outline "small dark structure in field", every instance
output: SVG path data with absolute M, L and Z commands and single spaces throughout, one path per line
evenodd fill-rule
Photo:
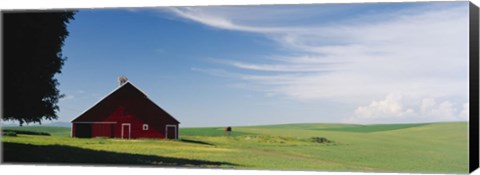
M 72 120 L 72 137 L 87 138 L 97 137 L 120 138 L 157 138 L 178 139 L 178 127 L 180 122 L 173 117 L 153 102 L 140 90 L 131 83 L 127 81 L 125 77 L 120 77 L 119 82 L 120 86 L 92 107 Z
M 232 131 L 232 127 L 229 126 L 225 128 L 224 131 L 224 135 L 230 135 Z

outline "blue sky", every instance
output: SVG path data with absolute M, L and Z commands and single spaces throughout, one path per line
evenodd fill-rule
M 68 27 L 70 35 L 65 42 L 63 53 L 68 59 L 58 77 L 61 92 L 67 96 L 60 101 L 59 121 L 69 121 L 94 104 L 117 87 L 116 77 L 126 75 L 131 82 L 141 89 L 156 103 L 178 119 L 183 127 L 296 123 L 393 123 L 447 121 L 466 121 L 468 108 L 468 2 L 441 3 L 392 3 L 317 5 L 236 6 L 93 9 L 81 9 Z

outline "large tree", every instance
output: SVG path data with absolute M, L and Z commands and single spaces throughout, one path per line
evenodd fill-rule
M 65 38 L 68 36 L 67 25 L 73 18 L 75 12 L 69 11 L 56 11 L 54 12 L 3 12 L 3 89 L 3 113 L 2 120 L 8 120 L 17 121 L 22 125 L 25 123 L 41 123 L 42 120 L 50 120 L 58 118 L 56 114 L 59 109 L 57 104 L 62 95 L 57 88 L 59 84 L 54 74 L 60 73 L 66 57 L 62 56 L 62 48 Z

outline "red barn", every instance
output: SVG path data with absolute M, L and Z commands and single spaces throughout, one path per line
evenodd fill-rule
M 72 120 L 72 137 L 87 138 L 99 137 L 118 138 L 159 138 L 178 139 L 178 130 L 179 122 L 173 117 L 148 98 L 144 93 L 129 82 L 124 82 L 116 89 L 92 107 L 81 114 L 76 118 Z

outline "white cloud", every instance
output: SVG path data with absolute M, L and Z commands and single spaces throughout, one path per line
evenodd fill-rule
M 406 109 L 402 101 L 402 95 L 390 94 L 384 100 L 371 102 L 368 106 L 361 106 L 357 108 L 354 112 L 354 116 L 345 120 L 348 122 L 372 122 L 385 119 L 392 120 L 397 120 L 412 116 L 414 112 L 413 109 L 408 108 Z
M 467 102 L 468 103 L 464 103 L 462 107 L 463 107 L 463 108 L 460 114 L 459 118 L 466 120 L 468 120 L 470 116 L 469 115 L 469 103 Z
M 468 15 L 465 7 L 454 6 L 450 7 L 417 9 L 416 13 L 412 13 L 412 9 L 398 12 L 388 20 L 371 23 L 344 23 L 328 25 L 314 24 L 293 26 L 289 25 L 280 25 L 278 19 L 291 18 L 299 14 L 304 16 L 310 12 L 288 11 L 283 13 L 268 8 L 253 16 L 258 16 L 258 20 L 244 14 L 259 12 L 248 8 L 219 7 L 215 8 L 171 8 L 170 10 L 184 18 L 204 24 L 215 28 L 257 33 L 262 34 L 288 49 L 300 53 L 293 56 L 273 56 L 267 59 L 268 63 L 254 63 L 235 61 L 223 61 L 230 66 L 251 71 L 251 73 L 239 77 L 257 87 L 262 86 L 274 93 L 282 94 L 290 98 L 300 100 L 332 99 L 344 100 L 345 98 L 365 101 L 366 98 L 379 97 L 390 93 L 403 92 L 409 92 L 425 96 L 441 96 L 464 95 L 463 91 L 467 85 L 468 63 Z M 278 72 L 273 75 L 260 75 L 261 72 Z M 368 21 L 367 17 L 362 17 L 362 21 Z M 273 22 L 278 25 L 268 25 Z M 262 14 L 268 14 L 264 18 Z
M 430 6 L 415 7 L 394 11 L 353 15 L 348 18 L 332 22 L 321 17 L 336 19 L 335 15 L 342 13 L 344 9 L 312 8 L 304 9 L 273 6 L 261 7 L 203 7 L 169 8 L 170 11 L 182 18 L 196 22 L 216 29 L 255 33 L 269 38 L 279 47 L 293 53 L 289 55 L 272 55 L 233 61 L 228 58 L 221 58 L 217 68 L 195 69 L 214 75 L 242 80 L 242 87 L 263 91 L 269 95 L 281 96 L 300 101 L 335 101 L 351 105 L 360 106 L 355 111 L 355 120 L 408 120 L 415 117 L 427 120 L 451 120 L 458 119 L 462 110 L 448 98 L 465 99 L 468 93 L 468 3 L 441 5 L 432 2 Z M 404 100 L 415 101 L 417 105 L 409 105 Z M 312 21 L 314 18 L 318 22 L 294 22 L 297 21 Z M 433 99 L 443 99 L 439 103 Z M 386 97 L 384 100 L 374 101 Z M 370 104 L 364 106 L 358 104 Z
M 457 110 L 450 101 L 443 101 L 442 103 L 438 103 L 433 99 L 428 98 L 430 99 L 426 99 L 422 100 L 421 108 L 422 106 L 421 112 L 419 117 L 430 118 L 434 118 L 442 120 L 456 120 L 458 116 Z
M 209 8 L 181 7 L 173 7 L 167 9 L 182 17 L 190 20 L 198 22 L 211 27 L 230 30 L 234 30 L 252 32 L 266 33 L 275 32 L 285 31 L 285 29 L 279 28 L 273 28 L 259 27 L 237 24 L 231 19 L 225 17 L 228 17 L 238 19 L 238 14 L 233 14 L 223 8 Z M 232 8 L 235 9 L 239 8 Z
M 351 123 L 360 123 L 405 122 L 405 121 L 418 122 L 445 121 L 463 121 L 468 120 L 466 113 L 468 110 L 468 103 L 464 103 L 461 107 L 447 100 L 445 100 L 440 103 L 434 98 L 427 98 L 419 99 L 414 97 L 406 100 L 404 96 L 397 94 L 389 94 L 385 99 L 378 101 L 372 101 L 369 105 L 357 107 L 351 117 L 344 120 L 344 122 Z M 462 111 L 458 110 L 463 107 Z
M 71 100 L 75 99 L 75 96 L 71 95 L 66 95 L 65 97 L 61 98 L 60 97 L 60 101 L 64 101 Z
M 266 71 L 287 72 L 315 72 L 328 71 L 326 67 L 327 66 L 323 66 L 316 64 L 309 64 L 311 65 L 305 64 L 293 64 L 289 65 L 283 64 L 257 64 L 238 62 L 233 62 L 233 61 L 228 63 L 228 64 L 237 68 L 260 71 Z
M 75 93 L 82 94 L 86 93 L 85 92 L 84 90 L 78 90 L 76 91 L 75 92 Z

